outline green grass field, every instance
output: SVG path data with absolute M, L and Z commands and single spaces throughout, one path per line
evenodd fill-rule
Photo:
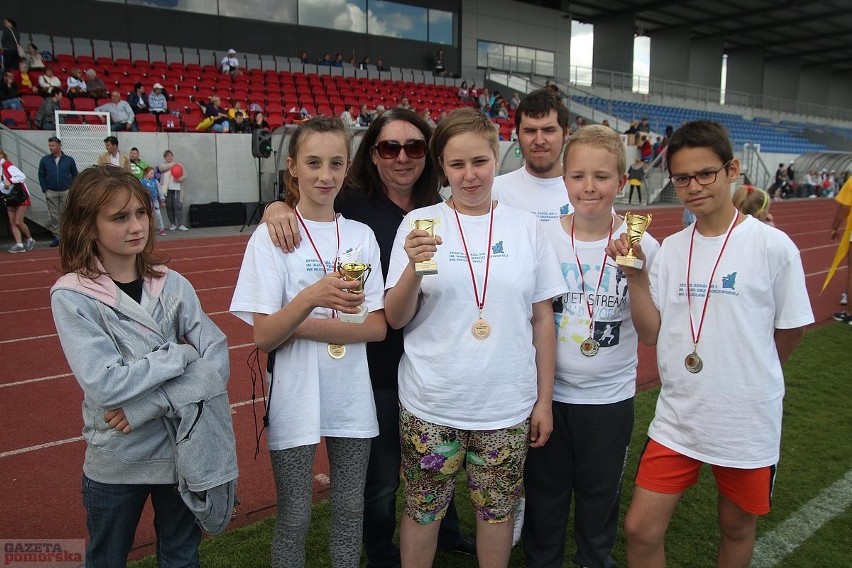
M 810 331 L 785 367 L 787 386 L 781 461 L 779 465 L 772 512 L 758 521 L 758 539 L 796 513 L 798 509 L 852 469 L 852 410 L 852 355 L 852 327 L 833 324 Z M 668 566 L 696 568 L 715 566 L 715 552 L 718 536 L 715 517 L 715 486 L 709 469 L 705 468 L 699 485 L 688 491 L 678 508 L 667 536 Z M 211 568 L 258 567 L 268 566 L 273 522 L 271 518 L 203 542 L 201 549 L 202 566 Z M 819 528 L 811 538 L 776 565 L 788 568 L 808 568 L 816 566 L 850 566 L 852 546 L 852 509 L 846 508 L 845 512 Z M 636 421 L 626 474 L 622 502 L 622 520 L 633 491 L 632 483 L 647 427 L 652 417 L 658 390 L 638 394 L 636 398 Z M 315 504 L 306 552 L 309 567 L 331 567 L 325 544 L 330 515 L 327 501 Z M 461 482 L 457 485 L 459 513 L 466 533 L 473 534 L 473 521 L 465 484 Z M 475 558 L 439 553 L 434 563 L 436 567 L 459 568 L 476 566 Z M 613 554 L 619 565 L 625 566 L 624 538 L 621 533 Z M 510 567 L 522 567 L 524 563 L 521 547 L 514 547 Z M 155 567 L 157 562 L 151 557 L 131 565 L 135 568 Z M 570 537 L 567 559 L 573 554 Z M 564 566 L 574 566 L 566 559 Z

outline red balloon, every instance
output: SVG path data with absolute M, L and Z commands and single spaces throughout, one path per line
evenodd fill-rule
M 184 174 L 184 170 L 183 166 L 179 163 L 175 163 L 171 169 L 171 173 L 173 178 L 177 179 L 181 178 Z

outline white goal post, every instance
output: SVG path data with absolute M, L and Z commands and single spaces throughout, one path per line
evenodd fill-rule
M 109 112 L 81 111 L 55 111 L 56 136 L 62 141 L 62 148 L 63 152 L 74 158 L 81 170 L 95 164 L 98 158 L 105 150 L 103 140 L 111 134 L 111 124 Z

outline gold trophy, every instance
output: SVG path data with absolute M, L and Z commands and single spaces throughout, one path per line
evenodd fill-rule
M 439 219 L 417 219 L 412 221 L 412 228 L 425 231 L 429 233 L 429 236 L 434 237 L 439 224 Z M 415 271 L 418 276 L 437 274 L 438 273 L 437 264 L 432 258 L 428 260 L 415 263 Z
M 359 285 L 355 288 L 348 290 L 353 293 L 360 293 L 364 291 L 364 286 L 370 274 L 372 269 L 370 264 L 354 262 L 338 263 L 338 269 L 342 275 L 344 281 L 358 281 Z M 341 321 L 352 323 L 363 323 L 367 316 L 367 308 L 362 304 L 359 308 L 359 312 L 354 314 L 344 313 L 338 313 Z
M 628 211 L 625 216 L 627 226 L 628 244 L 628 253 L 624 256 L 620 255 L 616 257 L 616 263 L 619 265 L 636 269 L 641 270 L 644 264 L 642 260 L 636 258 L 633 252 L 633 245 L 640 241 L 648 226 L 650 225 L 652 218 L 651 214 L 644 215 L 638 214 L 634 214 Z

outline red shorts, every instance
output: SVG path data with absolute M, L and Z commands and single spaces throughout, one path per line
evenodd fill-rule
M 635 482 L 637 486 L 650 491 L 668 494 L 681 493 L 697 483 L 702 462 L 675 452 L 653 440 L 649 439 L 642 454 Z M 753 469 L 743 469 L 711 465 L 718 491 L 746 512 L 758 515 L 766 514 L 770 511 L 771 499 L 775 479 L 776 465 Z

